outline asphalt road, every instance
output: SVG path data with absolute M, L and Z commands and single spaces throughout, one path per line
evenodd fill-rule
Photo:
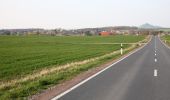
M 85 83 L 70 92 L 58 99 L 60 100 L 170 100 L 170 49 L 169 49 L 162 44 L 158 37 L 153 36 L 152 40 L 143 48 L 111 67 Z

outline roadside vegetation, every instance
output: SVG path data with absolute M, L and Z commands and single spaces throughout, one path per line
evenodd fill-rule
M 0 99 L 13 99 L 11 98 L 20 99 L 25 99 L 29 96 L 55 85 L 60 83 L 77 75 L 82 72 L 92 68 L 96 67 L 101 64 L 116 58 L 120 56 L 120 44 L 109 44 L 110 43 L 135 43 L 144 40 L 146 36 L 125 35 L 117 35 L 115 36 L 108 36 L 104 37 L 98 36 L 60 36 L 56 37 L 48 36 L 0 36 L 0 55 L 1 53 L 0 60 Z M 125 50 L 124 53 L 126 53 L 133 49 L 137 47 L 137 45 L 127 44 L 122 46 Z M 107 42 L 108 44 L 103 44 Z
M 160 38 L 163 42 L 170 46 L 170 36 L 168 35 L 161 35 Z
M 164 35 L 160 37 L 165 41 L 163 42 L 165 42 L 170 45 L 170 35 Z

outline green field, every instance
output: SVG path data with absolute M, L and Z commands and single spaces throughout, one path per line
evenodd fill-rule
M 118 35 L 114 36 L 103 37 L 97 36 L 87 36 L 83 37 L 73 36 L 60 36 L 56 37 L 48 36 L 0 36 L 0 83 L 1 83 L 16 79 L 19 79 L 28 75 L 32 74 L 45 68 L 50 68 L 54 66 L 55 65 L 56 67 L 60 65 L 63 65 L 68 63 L 80 61 L 96 57 L 101 56 L 120 49 L 120 45 L 118 44 L 92 44 L 95 43 L 134 43 L 142 40 L 146 37 L 144 36 L 127 35 L 125 36 L 121 35 Z M 7 87 L 2 89 L 0 89 L 0 98 L 4 99 L 8 98 L 15 98 L 24 97 L 29 95 L 34 94 L 44 88 L 46 87 L 42 86 L 43 85 L 56 84 L 58 83 L 56 78 L 62 78 L 58 80 L 62 80 L 64 76 L 60 76 L 62 75 L 58 73 L 54 74 L 49 77 L 44 77 L 40 80 L 33 82 L 22 83 L 21 82 L 20 87 L 16 86 Z M 51 84 L 47 82 L 47 83 L 41 80 L 50 80 Z M 93 64 L 90 65 L 84 65 L 87 66 L 83 68 L 91 67 Z M 126 48 L 130 46 L 131 45 L 125 45 L 122 47 Z M 74 76 L 73 70 L 71 73 Z M 65 76 L 69 76 L 69 74 Z M 34 89 L 31 88 L 34 87 Z M 55 76 L 58 75 L 57 77 Z
M 165 35 L 161 38 L 163 39 L 169 42 L 170 42 L 170 35 Z
M 59 37 L 41 36 L 39 37 L 35 36 L 27 37 L 7 36 L 1 36 L 0 39 L 0 55 L 1 53 L 0 60 L 0 81 L 2 81 L 12 79 L 20 76 L 26 74 L 30 73 L 34 70 L 35 70 L 46 67 L 46 66 L 50 67 L 50 65 L 59 65 L 71 62 L 76 61 L 87 59 L 93 57 L 99 56 L 110 52 L 116 50 L 120 49 L 120 45 L 110 45 L 106 44 L 104 45 L 100 44 L 96 45 L 92 44 L 71 44 L 74 43 L 105 43 L 105 42 L 109 43 L 120 42 L 118 43 L 125 42 L 135 42 L 143 39 L 144 38 L 133 36 L 125 36 L 105 37 Z

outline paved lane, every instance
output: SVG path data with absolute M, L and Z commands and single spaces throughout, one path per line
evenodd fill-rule
M 60 98 L 59 100 L 170 100 L 170 50 L 162 44 L 158 37 L 153 36 L 152 40 L 143 48 L 120 62 L 116 64 L 97 76 L 82 85 Z

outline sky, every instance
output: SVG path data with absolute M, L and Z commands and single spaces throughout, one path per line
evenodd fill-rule
M 0 0 L 0 29 L 23 28 L 41 28 L 50 29 L 59 28 L 70 29 L 99 27 L 110 26 L 138 26 L 145 23 L 150 23 L 154 25 L 157 25 L 165 27 L 170 27 L 170 0 Z

